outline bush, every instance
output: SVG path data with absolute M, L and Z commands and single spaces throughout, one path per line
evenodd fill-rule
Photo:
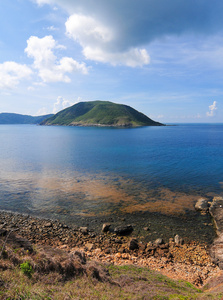
M 20 263 L 20 268 L 23 273 L 24 274 L 28 277 L 31 278 L 33 273 L 34 273 L 34 271 L 30 263 L 30 262 L 27 261 L 25 262 L 21 264 Z

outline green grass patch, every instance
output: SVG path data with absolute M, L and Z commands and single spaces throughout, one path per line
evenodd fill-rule
M 20 268 L 23 274 L 30 278 L 31 278 L 34 272 L 34 271 L 30 263 L 30 262 L 27 261 L 25 262 L 21 264 L 20 263 Z

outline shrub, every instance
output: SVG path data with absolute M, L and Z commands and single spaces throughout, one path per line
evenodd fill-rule
M 24 274 L 28 277 L 31 278 L 33 273 L 34 273 L 34 271 L 30 263 L 30 262 L 27 261 L 25 262 L 21 264 L 20 263 L 20 268 L 23 273 Z

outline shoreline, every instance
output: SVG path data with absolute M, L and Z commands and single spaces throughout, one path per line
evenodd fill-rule
M 192 241 L 184 243 L 180 237 L 173 237 L 167 240 L 157 237 L 157 241 L 144 242 L 140 241 L 137 236 L 134 236 L 134 231 L 129 235 L 119 235 L 113 232 L 103 232 L 97 233 L 87 227 L 69 226 L 57 220 L 45 219 L 28 215 L 0 210 L 0 231 L 12 231 L 33 243 L 33 244 L 49 246 L 71 252 L 77 250 L 85 252 L 86 257 L 92 260 L 107 264 L 123 265 L 130 264 L 141 267 L 146 267 L 158 271 L 167 276 L 173 279 L 180 279 L 185 280 L 199 287 L 203 286 L 210 279 L 222 273 L 218 266 L 213 263 L 209 251 L 209 245 L 201 244 Z

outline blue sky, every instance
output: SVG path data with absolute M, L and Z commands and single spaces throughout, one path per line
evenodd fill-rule
M 0 112 L 11 112 L 25 114 L 38 115 L 55 112 L 80 101 L 106 100 L 129 105 L 144 113 L 153 119 L 165 123 L 194 122 L 223 122 L 223 17 L 223 0 L 217 0 L 112 0 L 14 0 L 6 1 L 0 0 Z

